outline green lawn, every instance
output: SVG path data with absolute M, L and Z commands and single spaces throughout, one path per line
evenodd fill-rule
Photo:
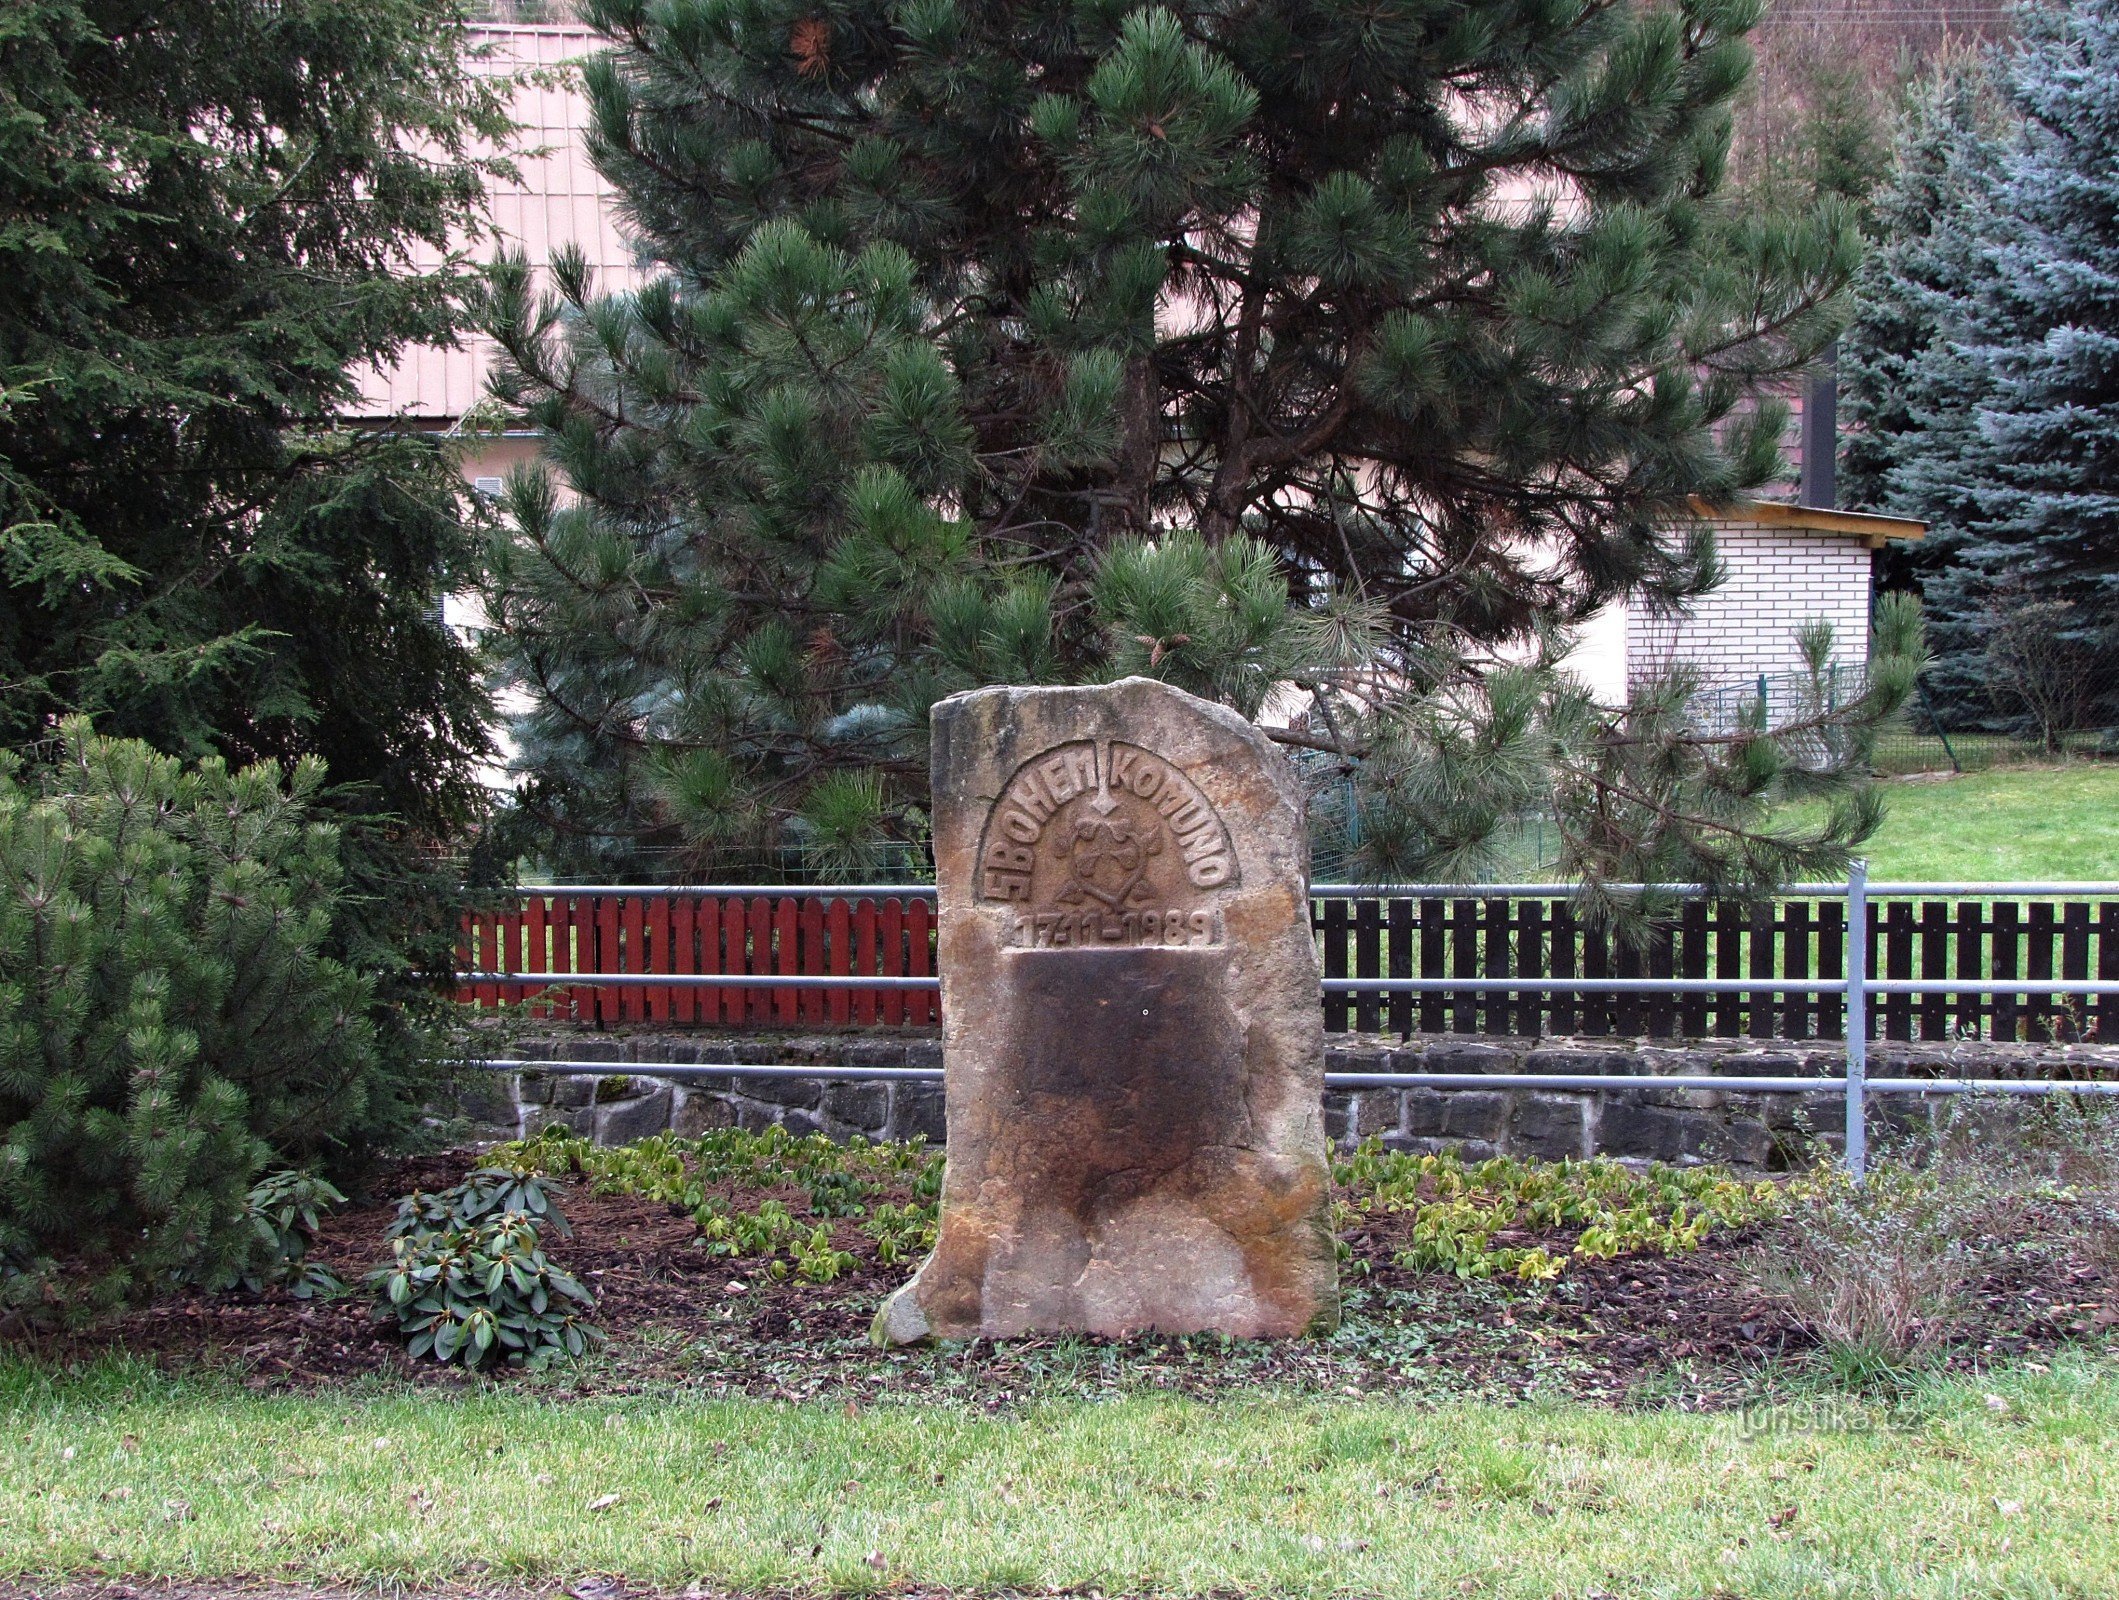
M 1888 815 L 1879 833 L 1865 848 L 1872 877 L 1901 880 L 1978 881 L 2119 880 L 2119 760 L 2078 760 L 2061 765 L 1994 767 L 1984 771 L 1885 779 L 1880 783 Z M 1499 876 L 1533 881 L 1552 876 L 1551 855 L 1558 845 L 1548 832 L 1534 826 L 1508 854 Z M 1822 807 L 1792 806 L 1783 816 L 1817 820 Z
M 1299 1595 L 1792 1597 L 2107 1596 L 2119 1590 L 2119 1384 L 2111 1367 L 2065 1357 L 2056 1365 L 1923 1388 L 1894 1415 L 1839 1400 L 1836 1430 L 1748 1433 L 1734 1416 L 1447 1402 L 1426 1407 L 1378 1396 L 1202 1402 L 1163 1397 L 1038 1403 L 995 1415 L 969 1406 L 824 1406 L 670 1396 L 565 1401 L 531 1389 L 288 1397 L 107 1369 L 55 1381 L 22 1364 L 0 1368 L 0 1578 L 154 1577 L 402 1584 L 548 1582 L 604 1572 L 655 1585 L 854 1592 L 907 1588 Z
M 1872 877 L 1902 880 L 2119 880 L 2119 762 L 2079 762 L 2057 767 L 2003 768 L 1945 778 L 1887 781 L 1883 786 L 1888 819 L 1866 849 Z

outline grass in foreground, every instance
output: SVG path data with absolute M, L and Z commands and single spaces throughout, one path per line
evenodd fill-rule
M 2067 1357 L 2053 1367 L 1923 1388 L 1894 1414 L 1834 1398 L 1823 1431 L 1748 1428 L 1740 1416 L 1453 1404 L 1426 1409 L 1379 1397 L 1203 1403 L 1157 1398 L 1038 1405 L 1018 1412 L 667 1399 L 555 1404 L 523 1392 L 270 1398 L 108 1366 L 60 1379 L 20 1364 L 0 1370 L 0 1577 L 124 1576 L 406 1582 L 552 1580 L 602 1572 L 656 1584 L 869 1592 L 915 1583 L 983 1590 L 1078 1586 L 1113 1592 L 1551 1596 L 2098 1596 L 2119 1592 L 2119 1391 L 2109 1367 Z M 1778 1414 L 1783 1425 L 1819 1420 L 1800 1408 Z
M 1905 881 L 2119 880 L 2119 762 L 2079 762 L 2061 766 L 2008 768 L 1955 776 L 1884 782 L 1886 820 L 1864 850 L 1872 877 Z

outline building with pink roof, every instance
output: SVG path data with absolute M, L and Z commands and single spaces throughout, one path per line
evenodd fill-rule
M 527 80 L 512 97 L 512 113 L 520 128 L 514 160 L 520 181 L 491 183 L 487 200 L 493 233 L 485 249 L 520 248 L 534 268 L 544 268 L 564 244 L 580 248 L 605 288 L 628 288 L 639 276 L 632 252 L 618 228 L 611 188 L 593 167 L 583 134 L 589 114 L 570 65 L 596 49 L 600 41 L 578 22 L 487 21 L 472 25 L 473 44 L 484 53 L 477 69 L 495 75 L 526 73 Z M 373 419 L 393 418 L 425 430 L 457 434 L 484 399 L 493 346 L 481 337 L 468 337 L 455 349 L 419 347 L 362 383 L 366 415 Z M 536 455 L 535 435 L 515 430 L 497 435 L 467 435 L 463 458 L 465 477 L 494 490 L 509 468 Z

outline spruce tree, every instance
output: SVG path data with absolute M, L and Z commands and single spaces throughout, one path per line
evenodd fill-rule
M 657 272 L 637 294 L 600 296 L 578 260 L 560 259 L 546 293 L 517 260 L 498 273 L 490 321 L 509 358 L 498 391 L 545 429 L 568 492 L 532 473 L 510 487 L 511 530 L 491 555 L 489 607 L 532 708 L 523 720 L 523 821 L 557 860 L 604 870 L 701 871 L 790 846 L 823 870 L 871 870 L 889 842 L 919 842 L 927 706 L 963 685 L 1154 673 L 1255 714 L 1273 694 L 1302 696 L 1308 719 L 1280 736 L 1355 785 L 1368 871 L 1470 870 L 1504 821 L 1528 807 L 1559 811 L 1567 866 L 1597 876 L 1747 878 L 1831 865 L 1874 816 L 1847 788 L 1858 760 L 1801 761 L 1766 729 L 1703 742 L 1681 716 L 1685 683 L 1649 685 L 1625 714 L 1599 712 L 1552 665 L 1559 631 L 1619 596 L 1676 605 L 1715 577 L 1691 499 L 1728 500 L 1773 478 L 1784 411 L 1760 392 L 1799 370 L 1835 331 L 1859 240 L 1842 204 L 1791 216 L 1733 202 L 1723 184 L 1733 98 L 1746 80 L 1751 0 L 1401 2 L 1351 11 L 1291 0 L 1196 9 L 1037 0 L 590 0 L 585 16 L 612 44 L 587 70 L 596 154 Z M 1807 786 L 1850 797 L 1826 831 L 1796 839 L 1754 826 L 1774 797 Z M 1852 715 L 1806 719 L 1807 750 L 1834 747 L 1904 685 L 1895 653 Z
M 1930 451 L 1936 431 L 1964 426 L 1972 408 L 1963 403 L 1966 382 L 1977 382 L 1952 342 L 1961 340 L 1986 267 L 1978 247 L 1980 226 L 2009 122 L 1985 52 L 1964 52 L 1946 58 L 1910 87 L 1899 120 L 1888 177 L 1874 199 L 1876 241 L 1857 280 L 1854 311 L 1841 345 L 1843 405 L 1848 422 L 1841 453 L 1841 481 L 1848 504 L 1891 514 L 1926 515 L 1933 503 L 1899 469 Z M 1941 538 L 1918 546 L 1913 558 L 1932 566 Z
M 472 74 L 462 12 L 429 0 L 12 0 L 0 25 L 0 656 L 0 747 L 43 741 L 70 711 L 183 758 L 216 753 L 236 763 L 321 756 L 358 805 L 430 840 L 461 827 L 477 809 L 486 707 L 474 661 L 441 624 L 438 600 L 478 548 L 455 469 L 432 440 L 342 424 L 357 399 L 356 371 L 461 328 L 470 270 L 458 236 L 478 225 L 488 161 L 476 152 L 508 129 L 496 85 Z
M 1995 178 L 1985 248 L 1989 268 L 1968 352 L 1994 387 L 1976 406 L 1977 432 L 1965 451 L 1961 480 L 1972 506 L 1963 563 L 1977 576 L 1953 597 L 1959 615 L 1973 604 L 1999 620 L 2036 607 L 2013 631 L 2048 637 L 2058 655 L 2039 675 L 2070 675 L 2095 688 L 2078 713 L 2119 725 L 2119 3 L 2076 0 L 2064 10 L 2029 14 L 2010 76 L 2010 98 L 2025 127 Z M 2027 701 L 2018 684 L 2002 682 L 2004 700 Z M 2023 676 L 2004 659 L 1995 663 L 2005 680 Z M 2050 719 L 2025 702 L 2025 713 L 2043 724 Z
M 1853 333 L 1854 413 L 1864 428 L 1848 446 L 1850 474 L 1868 505 L 1930 521 L 1930 537 L 1907 565 L 1923 592 L 1938 648 L 1932 689 L 1962 723 L 2051 723 L 2023 684 L 2064 677 L 2090 689 L 2072 715 L 2114 722 L 2119 714 L 2119 279 L 2119 6 L 2081 0 L 2065 8 L 2025 13 L 2020 47 L 2002 63 L 1997 94 L 1978 61 L 1955 64 L 1915 103 L 1886 215 L 1890 233 L 1873 266 Z
M 1986 369 L 1967 347 L 1990 266 L 1980 244 L 1996 172 L 2013 125 L 1987 51 L 1967 51 L 1946 58 L 1910 88 L 1899 124 L 1890 175 L 1874 202 L 1876 241 L 1856 286 L 1856 308 L 1840 352 L 1845 415 L 1840 482 L 1847 505 L 1928 521 L 1928 534 L 1919 544 L 1893 547 L 1880 558 L 1881 581 L 1923 595 L 1933 658 L 1922 680 L 1931 706 L 1953 727 L 1983 722 L 1991 713 L 1982 611 L 1962 604 L 1967 531 L 1975 516 L 1958 467 L 1978 439 L 1977 401 L 1992 391 Z
M 323 1120 L 337 1162 L 417 1132 L 432 1025 L 445 1019 L 461 879 L 438 855 L 482 811 L 487 702 L 475 658 L 441 622 L 440 597 L 477 557 L 476 520 L 455 467 L 438 441 L 394 428 L 351 426 L 359 368 L 463 327 L 490 143 L 508 135 L 502 83 L 474 72 L 463 10 L 442 0 L 10 0 L 0 23 L 0 747 L 54 761 L 68 714 L 183 760 L 326 765 L 347 890 L 322 934 L 330 956 L 375 977 L 384 998 L 367 1017 L 369 1060 L 289 1057 L 295 1096 L 372 1073 L 365 1091 Z M 105 1170 L 85 1168 L 67 1181 L 106 1182 Z

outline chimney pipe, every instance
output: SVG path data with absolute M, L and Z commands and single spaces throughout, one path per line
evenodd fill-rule
M 1824 509 L 1836 508 L 1837 388 L 1837 340 L 1822 353 L 1820 370 L 1809 378 L 1806 385 L 1800 432 L 1802 456 L 1797 498 L 1803 506 Z

